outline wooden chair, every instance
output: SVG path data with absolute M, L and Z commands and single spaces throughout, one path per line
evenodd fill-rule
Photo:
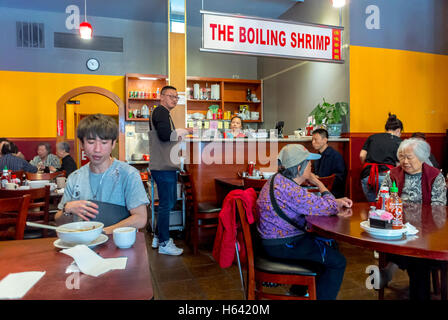
M 196 256 L 198 250 L 199 238 L 199 233 L 201 229 L 206 229 L 217 228 L 218 224 L 218 219 L 221 208 L 210 202 L 204 202 L 198 203 L 196 199 L 197 199 L 196 191 L 193 180 L 188 172 L 180 172 L 179 177 L 184 189 L 186 198 L 186 208 L 189 224 L 188 228 L 190 233 L 187 233 L 187 241 L 193 244 L 193 252 Z
M 66 176 L 66 173 L 64 169 L 63 171 L 59 171 L 52 173 L 34 173 L 26 172 L 26 178 L 29 180 L 52 180 L 59 176 L 64 177 Z
M 31 197 L 28 195 L 23 195 L 25 196 L 4 199 L 0 199 L 0 228 L 3 230 L 0 230 L 0 239 L 4 239 L 7 240 L 11 239 L 18 240 L 23 240 L 27 217 L 30 200 Z M 15 230 L 13 233 L 11 230 L 13 225 Z
M 265 298 L 269 299 L 290 300 L 316 300 L 316 294 L 315 278 L 317 274 L 312 270 L 299 265 L 297 261 L 293 261 L 277 260 L 263 256 L 256 250 L 256 246 L 252 239 L 252 233 L 256 233 L 255 226 L 255 222 L 251 227 L 248 223 L 245 210 L 241 200 L 237 198 L 236 202 L 238 213 L 237 217 L 241 225 L 241 231 L 243 235 L 247 259 L 247 276 L 245 288 L 246 299 L 251 300 L 257 299 L 258 300 Z M 303 285 L 308 287 L 308 296 L 303 297 L 290 295 L 263 292 L 263 282 L 282 284 L 295 285 Z
M 49 224 L 49 213 L 50 191 L 50 186 L 48 185 L 41 188 L 32 189 L 24 190 L 0 190 L 0 198 L 5 198 L 20 197 L 26 195 L 30 195 L 30 199 L 28 216 L 27 220 L 45 224 Z M 48 229 L 39 229 L 39 233 L 42 232 L 43 237 L 48 237 Z
M 266 179 L 252 179 L 245 177 L 247 178 L 243 178 L 243 189 L 253 188 L 257 194 L 257 196 L 267 181 Z
M 334 182 L 335 178 L 335 174 L 332 174 L 332 175 L 325 177 L 319 177 L 319 179 L 331 193 L 332 189 Z M 317 188 L 310 188 L 306 190 L 309 192 L 317 192 L 320 190 Z

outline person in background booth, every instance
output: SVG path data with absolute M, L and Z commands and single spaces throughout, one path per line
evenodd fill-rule
M 6 166 L 10 170 L 15 171 L 22 170 L 26 172 L 35 173 L 38 171 L 37 167 L 32 165 L 25 160 L 19 157 L 15 156 L 13 151 L 16 151 L 13 147 L 11 142 L 7 141 L 3 141 L 1 144 L 1 148 L 0 167 L 2 169 Z
M 225 138 L 244 138 L 245 136 L 244 132 L 242 130 L 242 126 L 243 122 L 241 117 L 239 116 L 233 116 L 230 123 L 230 130 L 224 131 L 223 136 Z
M 436 168 L 440 169 L 439 163 L 437 161 L 435 157 L 432 153 L 430 153 L 429 160 L 432 166 Z M 421 139 L 425 141 L 426 141 L 426 137 L 424 133 L 418 132 L 412 134 L 411 138 L 416 138 Z
M 342 282 L 347 260 L 337 249 L 327 244 L 330 239 L 323 240 L 307 230 L 306 215 L 316 215 L 329 216 L 338 214 L 343 207 L 352 207 L 352 201 L 347 198 L 336 199 L 319 179 L 312 173 L 310 160 L 320 159 L 320 155 L 311 153 L 303 146 L 299 144 L 289 144 L 282 148 L 278 156 L 279 164 L 279 172 L 269 179 L 260 192 L 257 202 L 257 207 L 260 217 L 258 221 L 257 228 L 261 241 L 261 247 L 268 256 L 273 258 L 306 261 L 315 264 L 320 271 L 316 279 L 317 300 L 332 300 L 336 298 Z M 308 192 L 301 184 L 306 181 L 317 186 L 321 195 Z M 298 291 L 299 287 L 294 286 L 289 290 L 293 294 Z M 341 214 L 346 215 L 347 211 Z
M 147 221 L 147 207 L 149 201 L 138 170 L 128 164 L 113 158 L 111 154 L 116 144 L 118 136 L 118 125 L 112 117 L 101 114 L 93 114 L 82 119 L 77 128 L 77 135 L 81 146 L 90 162 L 74 172 L 68 177 L 63 197 L 58 205 L 59 210 L 54 217 L 57 225 L 75 221 L 88 221 L 94 219 L 105 224 L 103 231 L 107 234 L 111 234 L 115 228 L 126 227 L 145 228 Z M 108 209 L 99 210 L 100 205 Z
M 66 142 L 59 142 L 56 146 L 56 152 L 57 156 L 61 159 L 61 163 L 62 163 L 60 168 L 56 168 L 52 166 L 50 166 L 50 172 L 63 171 L 63 169 L 66 173 L 66 177 L 67 177 L 73 172 L 77 170 L 77 166 L 76 163 L 69 153 L 70 151 L 70 145 Z
M 321 159 L 315 160 L 314 163 L 315 174 L 319 177 L 326 177 L 335 174 L 335 178 L 331 192 L 336 198 L 341 198 L 345 195 L 346 168 L 344 160 L 341 154 L 328 145 L 328 134 L 327 130 L 321 128 L 313 131 L 312 136 L 312 145 L 314 149 L 318 151 L 321 156 Z
M 360 160 L 363 165 L 363 169 L 360 176 L 362 188 L 365 196 L 368 202 L 374 202 L 380 185 L 384 179 L 386 172 L 398 164 L 397 151 L 398 147 L 402 140 L 400 138 L 403 128 L 403 124 L 396 116 L 389 113 L 389 116 L 385 125 L 386 132 L 370 135 L 364 145 L 360 153 Z
M 50 171 L 49 167 L 52 166 L 58 169 L 61 165 L 59 158 L 55 155 L 51 153 L 51 146 L 50 144 L 45 142 L 41 142 L 40 144 L 39 142 L 37 149 L 37 153 L 38 155 L 33 158 L 30 162 L 31 165 L 37 166 L 40 171 L 49 172 L 51 172 Z

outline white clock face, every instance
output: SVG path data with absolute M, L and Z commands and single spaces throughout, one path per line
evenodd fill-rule
M 87 60 L 87 68 L 92 71 L 94 71 L 98 70 L 99 66 L 99 62 L 98 60 L 94 58 L 91 58 Z

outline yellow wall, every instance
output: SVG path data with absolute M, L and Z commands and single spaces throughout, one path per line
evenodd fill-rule
M 70 74 L 38 73 L 29 72 L 0 71 L 0 80 L 1 114 L 3 119 L 11 119 L 8 121 L 3 121 L 0 130 L 0 136 L 13 138 L 32 137 L 56 137 L 56 102 L 62 95 L 69 91 L 78 87 L 87 86 L 96 86 L 104 88 L 116 94 L 120 99 L 124 100 L 124 90 L 125 82 L 123 76 L 113 76 Z M 106 98 L 101 98 L 101 101 L 106 101 Z M 104 108 L 108 109 L 106 104 Z
M 446 90 L 448 69 L 448 56 L 408 51 L 350 46 L 350 132 L 383 132 L 388 112 L 395 113 L 403 123 L 405 132 L 413 132 L 418 131 L 436 133 L 444 133 L 448 127 L 448 90 Z
M 74 126 L 76 114 L 91 114 L 100 113 L 110 115 L 118 115 L 118 107 L 113 101 L 108 98 L 98 94 L 88 93 L 90 94 L 83 94 L 72 98 L 71 100 L 76 100 L 80 101 L 80 105 L 73 105 L 67 104 L 66 107 L 67 131 L 67 139 L 74 139 L 75 135 L 75 130 Z

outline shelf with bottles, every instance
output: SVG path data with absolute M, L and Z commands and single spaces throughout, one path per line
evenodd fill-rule
M 222 78 L 187 77 L 187 87 L 186 91 L 187 105 L 187 113 L 191 113 L 198 112 L 206 114 L 209 109 L 210 104 L 215 104 L 219 106 L 223 114 L 230 110 L 232 117 L 235 113 L 239 113 L 240 107 L 246 105 L 250 112 L 257 112 L 259 116 L 257 120 L 246 120 L 252 122 L 262 122 L 263 117 L 262 90 L 262 82 L 258 80 L 232 79 Z M 211 85 L 219 85 L 219 100 L 194 99 L 194 85 L 200 86 L 198 91 L 202 93 L 204 88 L 207 89 L 206 92 L 210 92 L 210 96 L 207 94 L 205 98 L 211 98 Z M 216 96 L 218 89 L 215 87 L 213 96 Z M 204 96 L 199 97 L 204 98 Z
M 134 115 L 134 110 L 142 112 L 142 107 L 146 104 L 150 113 L 154 105 L 160 104 L 160 91 L 164 86 L 168 85 L 167 76 L 162 75 L 138 74 L 133 73 L 129 74 L 126 74 L 125 79 L 126 83 L 125 94 L 126 96 L 125 121 L 148 121 L 148 118 L 139 118 Z M 131 112 L 132 116 L 131 117 L 129 112 Z

